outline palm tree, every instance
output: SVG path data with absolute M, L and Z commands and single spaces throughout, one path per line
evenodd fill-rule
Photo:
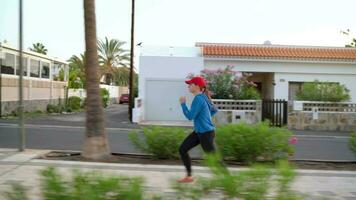
M 84 54 L 80 54 L 80 56 L 79 57 L 75 55 L 71 55 L 73 56 L 68 60 L 70 68 L 73 70 L 79 71 L 83 71 L 84 74 L 85 70 L 85 59 L 86 59 Z
M 101 65 L 101 76 L 105 76 L 106 80 L 107 83 L 112 81 L 114 74 L 115 68 L 118 67 L 128 67 L 128 64 L 130 59 L 130 55 L 128 51 L 122 48 L 125 43 L 127 43 L 116 39 L 110 39 L 110 40 L 106 37 L 105 36 L 105 40 L 99 40 L 98 43 L 99 57 L 99 61 Z
M 98 160 L 106 158 L 110 156 L 109 146 L 107 139 L 107 135 L 104 128 L 104 122 L 102 100 L 100 94 L 98 71 L 99 67 L 97 45 L 96 30 L 95 7 L 95 0 L 84 0 L 84 12 L 85 34 L 86 53 L 85 64 L 86 62 L 85 72 L 87 80 L 86 81 L 86 89 L 87 93 L 86 106 L 86 135 L 83 150 L 83 157 L 95 160 Z
M 33 43 L 33 48 L 28 48 L 32 51 L 46 55 L 47 55 L 47 53 L 48 51 L 42 43 L 35 43 L 34 45 Z
M 117 84 L 115 85 L 122 86 L 128 86 L 129 82 L 129 78 L 130 74 L 129 68 L 125 67 L 119 67 L 115 69 L 114 68 L 114 72 L 113 76 L 114 82 Z
M 73 86 L 76 85 L 77 85 L 78 79 L 79 77 L 81 84 L 79 85 L 85 86 L 85 56 L 84 54 L 80 54 L 80 56 L 73 55 L 68 61 L 69 63 L 69 88 L 78 88 L 78 86 Z

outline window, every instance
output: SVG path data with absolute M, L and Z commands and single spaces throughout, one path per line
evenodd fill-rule
M 51 64 L 44 62 L 42 62 L 42 63 L 41 78 L 45 78 L 49 79 L 50 70 L 49 65 Z
M 15 55 L 9 53 L 5 53 L 5 58 L 2 60 L 1 65 L 1 73 L 4 74 L 13 74 L 14 76 L 15 72 Z
M 23 57 L 23 62 L 22 60 L 23 66 L 23 76 L 27 76 L 27 58 Z M 20 73 L 20 56 L 16 56 L 16 75 L 19 75 Z
M 303 87 L 303 82 L 289 82 L 289 100 L 295 100 L 297 99 L 297 95 L 300 91 L 301 93 L 301 91 Z
M 40 61 L 31 59 L 30 62 L 30 76 L 33 77 L 40 77 Z
M 52 70 L 52 76 L 54 81 L 64 81 L 64 64 L 59 63 L 55 62 L 54 62 Z

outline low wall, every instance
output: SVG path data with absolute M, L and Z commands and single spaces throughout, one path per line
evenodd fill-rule
M 241 112 L 241 111 L 238 112 L 230 110 L 231 111 L 220 111 L 213 117 L 213 121 L 216 125 L 220 125 L 232 123 L 237 123 L 244 122 L 248 124 L 255 124 L 261 121 L 261 113 L 257 111 L 245 111 Z
M 105 85 L 100 85 L 100 88 L 104 88 L 108 90 L 109 92 L 109 97 L 110 101 L 109 104 L 114 104 L 119 103 L 119 98 L 120 98 L 122 94 L 127 94 L 128 92 L 128 88 L 126 87 L 115 86 Z M 77 96 L 81 98 L 86 98 L 86 90 L 84 89 L 69 89 L 68 93 L 68 97 L 75 96 Z
M 294 111 L 288 114 L 288 128 L 295 130 L 302 130 L 325 131 L 356 131 L 356 113 L 327 112 L 323 113 L 318 113 L 317 120 L 315 115 L 311 112 L 301 111 Z
M 50 104 L 58 105 L 59 103 L 64 104 L 65 100 L 66 99 L 54 99 L 50 100 L 25 100 L 23 101 L 24 105 L 24 111 L 27 112 L 40 111 L 45 112 L 47 109 L 47 105 Z M 4 116 L 12 114 L 17 113 L 18 105 L 18 101 L 8 101 L 4 102 L 1 102 L 1 111 L 2 111 L 1 115 Z
M 295 101 L 293 103 L 293 107 L 292 111 L 288 115 L 288 126 L 290 129 L 299 130 L 328 131 L 356 131 L 356 103 L 346 103 L 324 102 L 311 102 Z
M 215 105 L 219 110 L 219 111 L 213 118 L 214 124 L 219 125 L 231 123 L 235 123 L 244 122 L 248 124 L 255 124 L 261 121 L 261 101 L 249 100 L 229 100 L 217 99 L 213 99 L 213 101 Z
M 66 82 L 54 81 L 43 79 L 24 77 L 23 86 L 23 97 L 24 101 L 25 111 L 34 111 L 38 110 L 45 111 L 48 103 L 53 102 L 58 102 L 58 99 L 65 99 L 65 88 L 67 84 Z M 3 115 L 7 115 L 17 111 L 19 96 L 19 83 L 18 76 L 1 74 L 1 101 L 0 105 L 1 109 L 0 114 Z

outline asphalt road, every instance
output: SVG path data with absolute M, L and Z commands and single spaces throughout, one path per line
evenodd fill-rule
M 85 133 L 84 123 L 85 119 L 83 113 L 68 115 L 46 116 L 26 120 L 26 147 L 36 149 L 70 150 L 81 151 Z M 300 160 L 325 160 L 348 161 L 356 161 L 356 157 L 348 148 L 349 133 L 325 132 L 306 132 L 296 131 L 295 134 L 298 138 L 298 142 L 296 146 L 296 153 L 294 158 Z M 140 153 L 130 142 L 128 136 L 129 132 L 133 129 L 138 129 L 140 126 L 130 123 L 127 119 L 127 106 L 123 105 L 117 105 L 104 111 L 106 120 L 108 137 L 110 146 L 112 152 L 129 153 Z M 18 128 L 15 120 L 0 120 L 0 148 L 16 148 L 18 144 Z M 192 154 L 197 154 L 198 150 L 194 150 Z

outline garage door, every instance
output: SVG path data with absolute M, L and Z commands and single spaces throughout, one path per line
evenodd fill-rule
M 179 101 L 179 96 L 187 96 L 189 105 L 193 97 L 189 94 L 187 86 L 184 82 L 184 80 L 146 80 L 146 92 L 145 97 L 146 95 L 145 108 L 145 120 L 164 121 L 175 121 L 186 120 L 181 110 L 181 107 Z

